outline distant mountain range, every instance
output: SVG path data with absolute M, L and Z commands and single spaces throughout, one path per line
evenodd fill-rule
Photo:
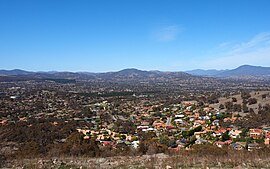
M 17 69 L 13 69 L 15 70 L 0 70 L 0 75 L 26 75 L 34 73 L 32 72 L 31 72 L 23 70 Z
M 101 73 L 94 74 L 95 77 L 105 79 L 112 79 L 110 80 L 117 79 L 123 79 L 121 80 L 130 79 L 142 79 L 140 80 L 147 79 L 164 78 L 168 79 L 169 78 L 181 78 L 183 79 L 188 78 L 193 76 L 189 74 L 184 72 L 170 72 L 152 71 L 145 71 L 132 68 L 133 69 L 125 69 L 117 72 L 113 72 Z
M 188 73 L 192 75 L 202 76 L 217 77 L 232 77 L 251 76 L 270 76 L 270 67 L 255 66 L 249 65 L 243 65 L 235 69 L 227 70 L 216 70 L 214 69 L 208 70 L 199 69 L 188 71 L 185 72 Z
M 224 72 L 228 70 L 221 70 L 211 69 L 207 70 L 201 69 L 194 69 L 196 70 L 184 71 L 187 73 L 192 75 L 203 76 L 214 76 L 216 75 Z
M 158 80 L 167 79 L 186 79 L 194 77 L 194 76 L 184 72 L 172 72 L 150 71 L 146 71 L 135 69 L 125 69 L 120 71 L 114 72 L 99 73 L 81 72 L 51 72 L 53 71 L 47 72 L 31 72 L 17 69 L 15 70 L 0 70 L 0 81 L 33 80 L 57 80 L 69 79 L 76 80 L 100 80 L 119 81 L 117 82 L 124 81 L 130 81 L 155 80 L 160 79 Z
M 232 77 L 255 76 L 270 76 L 270 67 L 266 67 L 246 65 L 243 65 L 235 69 L 229 70 L 217 70 L 213 69 L 209 70 L 198 69 L 184 72 L 173 72 L 151 71 L 147 71 L 135 69 L 134 68 L 121 70 L 116 72 L 97 73 L 85 72 L 58 72 L 54 71 L 46 72 L 34 72 L 17 69 L 11 70 L 0 70 L 0 77 L 6 79 L 25 79 L 29 80 L 34 79 L 75 79 L 73 80 L 82 79 L 87 80 L 91 79 L 104 80 L 116 80 L 120 81 L 127 80 L 141 80 L 145 79 L 149 80 L 154 79 L 171 79 L 180 78 L 182 79 L 195 78 L 199 76 L 218 77 L 216 78 L 223 77 Z

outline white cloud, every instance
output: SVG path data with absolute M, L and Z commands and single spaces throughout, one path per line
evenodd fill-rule
M 255 50 L 258 48 L 261 48 L 269 45 L 267 45 L 270 41 L 270 33 L 261 33 L 257 35 L 250 40 L 246 42 L 241 43 L 234 46 L 233 50 L 231 51 L 232 53 L 233 54 Z
M 270 33 L 260 33 L 255 36 L 249 40 L 248 41 L 233 45 L 222 44 L 217 47 L 222 47 L 226 46 L 226 50 L 221 50 L 215 54 L 216 55 L 205 60 L 200 63 L 197 63 L 198 66 L 202 68 L 214 68 L 219 69 L 230 68 L 234 68 L 244 64 L 258 65 L 265 66 L 270 66 Z
M 224 48 L 229 46 L 230 44 L 230 42 L 224 42 L 220 44 L 219 43 L 218 48 Z
M 181 28 L 180 30 L 179 26 L 173 25 L 166 25 L 168 26 L 164 26 L 160 28 L 154 32 L 154 36 L 157 41 L 165 42 L 172 41 L 176 39 L 178 34 L 181 32 Z

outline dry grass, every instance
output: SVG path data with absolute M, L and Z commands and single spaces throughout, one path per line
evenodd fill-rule
M 262 99 L 262 95 L 266 94 L 270 94 L 270 91 L 252 91 L 254 92 L 250 92 L 251 98 L 255 98 L 257 99 L 257 103 L 256 104 L 248 105 L 247 104 L 248 108 L 252 108 L 256 114 L 257 112 L 258 114 L 258 105 L 261 104 L 262 106 L 266 104 L 270 104 L 270 97 L 266 97 L 265 99 Z M 233 97 L 237 99 L 237 102 L 233 103 L 236 104 L 241 104 L 242 106 L 243 99 L 242 99 L 240 94 L 236 94 L 238 95 L 233 95 L 229 97 L 228 98 L 224 97 L 219 98 L 219 103 L 215 104 L 210 104 L 211 107 L 215 108 L 219 108 L 220 104 L 226 105 L 224 104 L 227 102 L 232 101 L 232 99 Z M 241 116 L 245 116 L 247 114 L 243 113 L 240 113 Z M 235 113 L 238 114 L 238 112 Z
M 70 157 L 50 159 L 36 159 L 12 160 L 7 163 L 6 167 L 13 168 L 18 168 L 20 167 L 32 169 L 37 168 L 57 168 L 61 169 L 70 168 L 91 168 L 98 168 L 105 169 L 109 168 L 124 169 L 141 169 L 145 168 L 152 169 L 152 168 L 163 169 L 167 167 L 178 168 L 232 168 L 236 167 L 251 168 L 270 168 L 270 159 L 269 152 L 259 151 L 250 152 L 244 151 L 228 151 L 228 153 L 224 155 L 213 155 L 205 153 L 206 154 L 199 154 L 192 152 L 183 151 L 173 155 L 158 154 L 154 155 L 132 156 L 119 156 L 103 158 L 90 158 Z

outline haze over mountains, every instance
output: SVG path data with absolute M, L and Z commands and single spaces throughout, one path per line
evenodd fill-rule
M 188 73 L 192 75 L 202 76 L 219 77 L 227 77 L 246 76 L 270 76 L 270 67 L 255 66 L 249 65 L 242 65 L 237 68 L 229 70 L 221 70 L 211 69 L 209 70 L 197 69 L 189 71 L 186 71 L 186 73 Z
M 168 80 L 179 79 L 189 79 L 194 77 L 194 76 L 184 72 L 172 72 L 150 71 L 146 71 L 135 69 L 125 69 L 120 71 L 114 72 L 97 73 L 81 72 L 31 72 L 15 69 L 17 70 L 0 70 L 0 81 L 13 81 L 40 80 L 53 80 L 55 81 L 56 79 L 61 81 L 66 79 L 71 80 L 96 80 L 116 82 L 133 81 L 140 81 L 144 80 L 149 81 L 156 80 L 160 81 L 164 79 Z
M 185 71 L 185 72 L 192 75 L 205 76 L 214 76 L 221 73 L 225 72 L 227 70 L 223 70 L 209 69 L 206 70 L 202 69 L 193 69 L 195 70 Z
M 45 72 L 34 72 L 17 69 L 11 70 L 0 70 L 0 76 L 19 76 L 26 79 L 31 77 L 40 78 L 58 78 L 79 79 L 77 78 L 84 79 L 104 79 L 108 80 L 119 79 L 125 80 L 126 79 L 132 79 L 155 78 L 188 78 L 196 76 L 219 77 L 230 77 L 253 76 L 270 76 L 270 67 L 255 66 L 247 65 L 243 65 L 231 70 L 220 70 L 212 69 L 208 70 L 198 69 L 182 72 L 173 72 L 151 71 L 147 71 L 135 69 L 134 68 L 121 70 L 116 72 L 95 73 L 87 72 L 59 72 L 55 71 Z

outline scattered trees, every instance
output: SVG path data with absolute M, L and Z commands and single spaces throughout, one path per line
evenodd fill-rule
M 243 103 L 242 105 L 242 109 L 244 113 L 248 113 L 249 111 L 249 110 L 246 104 Z
M 219 109 L 224 109 L 226 107 L 222 104 L 220 104 Z
M 80 156 L 85 155 L 93 157 L 100 155 L 100 151 L 95 139 L 85 140 L 83 137 L 84 135 L 80 133 L 76 132 L 74 132 L 70 134 L 66 140 L 67 141 L 63 144 L 62 149 L 63 154 L 65 154 L 73 156 Z
M 249 98 L 248 101 L 249 106 L 250 105 L 255 104 L 257 103 L 257 99 L 255 98 Z
M 237 102 L 237 99 L 234 97 L 232 97 L 232 102 Z
M 226 102 L 225 101 L 225 106 L 228 111 L 232 111 L 233 109 L 233 103 L 230 101 Z
M 241 112 L 242 111 L 242 107 L 241 104 L 234 104 L 233 107 L 233 111 L 237 112 Z
M 251 96 L 249 92 L 245 91 L 241 92 L 241 98 L 244 99 L 249 99 Z

